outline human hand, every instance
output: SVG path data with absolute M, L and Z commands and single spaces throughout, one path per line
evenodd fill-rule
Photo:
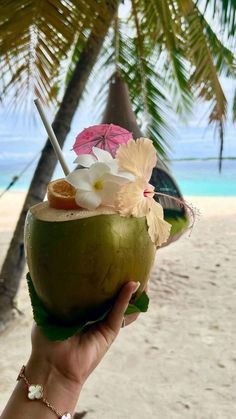
M 77 403 L 80 392 L 83 385 L 89 375 L 101 360 L 118 334 L 122 324 L 125 312 L 132 295 L 136 292 L 138 283 L 130 282 L 123 286 L 113 307 L 106 319 L 98 323 L 93 325 L 86 330 L 64 341 L 57 342 L 48 340 L 36 325 L 32 331 L 32 352 L 29 360 L 24 370 L 28 381 L 32 385 L 38 385 L 43 386 L 44 403 L 29 403 L 27 397 L 25 397 L 25 383 L 20 379 L 7 404 L 1 416 L 4 419 L 26 419 L 31 418 L 40 419 L 44 418 L 53 419 L 55 416 L 55 412 L 62 418 L 71 416 L 69 412 L 73 412 Z M 137 318 L 137 313 L 126 317 L 126 324 L 129 324 Z M 66 413 L 57 413 L 58 412 L 68 412 Z
M 87 378 L 99 363 L 113 342 L 120 330 L 124 317 L 124 313 L 132 296 L 137 290 L 137 282 L 129 282 L 123 286 L 111 311 L 105 320 L 93 325 L 86 330 L 64 341 L 53 342 L 48 340 L 37 326 L 34 327 L 32 333 L 32 354 L 27 368 L 31 369 L 30 363 L 34 365 L 36 362 L 43 359 L 55 370 L 58 376 L 81 388 Z M 133 314 L 125 317 L 125 326 L 131 323 L 137 318 L 138 314 Z

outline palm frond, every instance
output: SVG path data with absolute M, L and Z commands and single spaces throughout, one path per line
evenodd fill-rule
M 50 94 L 51 87 L 50 82 L 58 72 L 59 64 L 57 56 L 62 55 L 68 45 L 69 46 L 73 35 L 67 25 L 64 18 L 61 20 L 61 8 L 56 9 L 52 4 L 46 4 L 45 0 L 41 2 L 25 1 L 7 1 L 1 11 L 0 34 L 0 44 L 1 66 L 5 83 L 2 92 L 3 96 L 9 93 L 11 89 L 16 96 L 20 92 L 25 84 L 40 94 L 41 99 L 51 99 Z M 49 40 L 49 33 L 51 33 L 51 43 Z M 64 38 L 61 36 L 64 31 Z
M 143 133 L 153 139 L 156 147 L 160 155 L 166 156 L 170 149 L 169 142 L 170 137 L 173 132 L 167 122 L 170 117 L 171 106 L 169 98 L 166 95 L 164 87 L 164 78 L 157 72 L 155 67 L 159 53 L 159 48 L 157 44 L 154 50 L 145 33 L 138 37 L 133 19 L 131 26 L 131 21 L 129 17 L 129 25 L 127 28 L 127 21 L 120 19 L 116 23 L 112 33 L 109 34 L 104 44 L 102 52 L 99 57 L 98 63 L 91 79 L 98 81 L 101 73 L 104 75 L 101 83 L 101 87 L 96 96 L 95 104 L 95 108 L 103 111 L 108 90 L 108 87 L 115 70 L 119 72 L 127 85 L 133 109 L 136 115 L 138 123 Z
M 234 0 L 205 0 L 205 12 L 207 9 L 211 12 L 213 17 L 216 17 L 215 16 L 219 19 L 223 29 L 228 33 L 228 36 L 233 36 L 235 35 L 236 27 L 236 1 Z M 197 3 L 200 3 L 200 0 L 198 0 Z
M 224 44 L 215 33 L 211 27 L 202 14 L 198 11 L 202 25 L 203 31 L 206 38 L 208 42 L 209 48 L 211 52 L 218 75 L 224 74 L 227 78 L 228 77 L 236 78 L 236 59 L 234 53 L 228 48 Z
M 187 24 L 186 29 L 186 50 L 189 61 L 191 65 L 191 76 L 190 78 L 191 86 L 197 88 L 197 92 L 198 96 L 204 99 L 213 101 L 213 108 L 214 118 L 213 114 L 210 116 L 211 120 L 223 120 L 226 115 L 226 99 L 223 90 L 219 81 L 217 69 L 213 59 L 213 55 L 209 44 L 208 39 L 205 35 L 204 30 L 205 28 L 203 24 L 202 16 L 192 0 L 184 0 L 189 6 L 189 12 L 184 15 Z M 219 43 L 216 43 L 216 38 L 214 38 L 215 44 L 214 42 L 215 52 L 219 52 Z M 182 0 L 179 1 L 180 4 Z
M 212 32 L 210 33 L 211 37 L 211 44 L 205 33 L 205 29 L 208 28 L 208 36 L 209 34 L 209 29 L 206 23 L 198 9 L 192 0 L 185 0 L 185 6 L 182 10 L 184 14 L 187 25 L 186 31 L 187 39 L 187 44 L 186 46 L 190 63 L 191 63 L 191 74 L 190 81 L 192 88 L 198 97 L 211 102 L 211 106 L 209 118 L 209 123 L 215 123 L 218 128 L 220 144 L 219 163 L 219 167 L 221 170 L 221 162 L 223 149 L 224 135 L 224 123 L 227 113 L 227 102 L 219 80 L 218 73 L 223 66 L 229 67 L 226 61 L 223 64 L 222 60 L 215 64 L 214 59 L 215 55 L 219 61 L 222 56 L 219 51 L 220 44 L 217 38 L 213 36 Z M 231 71 L 235 63 L 231 63 L 232 67 L 230 67 Z M 210 47 L 215 47 L 213 52 Z M 183 0 L 179 0 L 180 6 Z M 227 57 L 231 60 L 232 56 Z M 186 10 L 186 4 L 188 5 Z
M 59 81 L 61 81 L 65 61 L 70 57 L 71 49 L 76 43 L 84 45 L 96 18 L 97 23 L 96 30 L 102 27 L 106 15 L 105 0 L 99 2 L 79 0 L 43 0 L 39 1 L 29 0 L 5 0 L 1 6 L 0 21 L 0 68 L 1 76 L 0 92 L 2 98 L 13 95 L 17 97 L 22 91 L 38 95 L 44 103 L 52 102 L 56 98 Z
M 143 0 L 140 2 L 140 13 L 143 17 L 142 22 L 142 29 L 145 33 L 148 41 L 153 49 L 159 47 L 159 64 L 162 60 L 162 67 L 161 71 L 165 73 L 165 82 L 168 87 L 171 102 L 175 106 L 175 110 L 179 115 L 184 116 L 190 112 L 192 103 L 192 96 L 188 78 L 188 67 L 183 36 L 183 22 L 176 13 L 175 4 L 169 0 L 164 1 L 158 0 Z
M 122 32 L 120 36 L 119 63 L 120 71 L 123 78 L 127 84 L 134 110 L 138 118 L 139 124 L 146 135 L 153 139 L 158 152 L 165 158 L 170 149 L 169 142 L 171 130 L 167 122 L 170 109 L 170 104 L 163 87 L 163 80 L 160 74 L 156 71 L 155 66 L 156 57 L 154 50 L 152 56 L 145 54 L 145 46 L 143 50 L 142 61 L 142 67 L 140 67 L 140 58 L 136 43 Z
M 153 139 L 158 152 L 160 156 L 167 156 L 168 150 L 170 150 L 169 141 L 171 134 L 171 130 L 167 123 L 169 116 L 170 104 L 168 99 L 165 95 L 163 86 L 163 80 L 159 74 L 155 71 L 156 54 L 150 47 L 150 45 L 145 43 L 142 58 L 142 71 L 140 65 L 140 50 L 137 51 L 137 44 L 135 35 L 133 30 L 127 31 L 126 22 L 119 20 L 118 28 L 119 32 L 118 36 L 119 42 L 118 49 L 116 43 L 117 39 L 117 35 L 114 36 L 114 32 L 108 36 L 104 46 L 94 73 L 91 78 L 91 84 L 95 81 L 99 80 L 100 74 L 103 74 L 103 79 L 95 101 L 95 108 L 104 111 L 109 84 L 111 81 L 115 70 L 119 72 L 127 85 L 133 109 L 136 115 L 138 123 L 143 133 Z M 102 117 L 100 112 L 99 117 Z
M 224 34 L 222 31 L 218 31 L 218 36 L 206 19 L 203 13 L 200 12 L 199 8 L 197 8 L 193 0 L 178 0 L 179 7 L 180 11 L 180 15 L 185 18 L 187 25 L 188 30 L 187 34 L 189 37 L 189 26 L 188 17 L 195 14 L 196 19 L 199 20 L 198 29 L 200 25 L 203 33 L 206 38 L 207 43 L 211 52 L 218 74 L 222 74 L 222 73 L 228 77 L 235 77 L 236 73 L 235 43 L 226 47 Z M 196 49 L 199 45 L 199 55 L 201 52 L 201 48 L 202 44 L 195 39 L 196 43 Z
M 172 109 L 179 115 L 187 115 L 190 111 L 194 95 L 211 103 L 209 122 L 218 125 L 221 145 L 220 157 L 223 149 L 224 125 L 227 109 L 227 103 L 218 76 L 222 74 L 235 78 L 236 69 L 235 56 L 229 45 L 235 32 L 235 20 L 236 0 L 205 0 L 205 9 L 211 10 L 213 17 L 220 17 L 221 29 L 227 29 L 228 40 L 221 33 L 217 35 L 197 7 L 198 0 L 131 0 L 131 10 L 128 21 L 121 21 L 116 29 L 118 36 L 114 42 L 112 29 L 105 42 L 103 51 L 91 79 L 96 77 L 96 71 L 106 68 L 104 79 L 105 86 L 117 66 L 128 86 L 133 106 L 140 123 L 155 141 L 158 151 L 163 155 L 167 154 L 169 133 L 169 114 Z M 3 0 L 0 5 L 0 97 L 21 105 L 29 93 L 38 95 L 46 103 L 56 99 L 59 93 L 70 80 L 81 53 L 91 34 L 102 31 L 107 19 L 108 4 L 107 0 Z M 236 114 L 236 98 L 234 104 L 234 118 Z M 98 82 L 103 84 L 100 76 Z

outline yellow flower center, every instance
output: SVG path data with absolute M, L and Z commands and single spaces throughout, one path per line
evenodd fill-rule
M 103 182 L 100 180 L 96 181 L 94 184 L 94 188 L 97 190 L 102 190 L 103 188 Z

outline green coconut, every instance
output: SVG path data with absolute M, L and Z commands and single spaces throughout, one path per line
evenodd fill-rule
M 35 290 L 47 309 L 64 323 L 72 323 L 79 320 L 88 321 L 95 319 L 109 309 L 123 284 L 131 280 L 139 281 L 141 285 L 136 295 L 137 299 L 147 283 L 154 260 L 156 249 L 150 238 L 147 229 L 146 218 L 123 217 L 118 214 L 108 210 L 90 212 L 77 210 L 68 211 L 50 208 L 47 202 L 33 206 L 28 213 L 25 228 L 25 244 L 28 266 Z

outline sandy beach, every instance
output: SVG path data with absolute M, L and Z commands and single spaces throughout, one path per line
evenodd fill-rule
M 103 361 L 89 379 L 82 392 L 77 411 L 86 413 L 84 419 L 232 419 L 236 417 L 236 273 L 236 197 L 188 197 L 187 200 L 200 210 L 201 214 L 190 237 L 188 233 L 177 242 L 158 252 L 150 281 L 150 307 L 148 313 L 141 315 L 135 323 L 121 330 L 120 334 Z M 22 314 L 18 316 L 8 329 L 0 335 L 0 413 L 3 408 L 15 384 L 16 377 L 22 364 L 26 362 L 30 349 L 29 341 L 32 318 L 30 303 L 26 288 L 26 281 L 22 280 L 18 298 L 18 306 Z M 4 195 L 0 202 L 0 264 L 3 260 L 24 198 L 23 192 L 11 192 Z

